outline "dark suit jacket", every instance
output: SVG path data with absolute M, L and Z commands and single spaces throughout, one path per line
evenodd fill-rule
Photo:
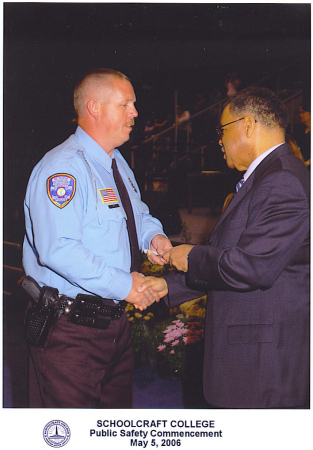
M 212 232 L 209 246 L 194 246 L 189 255 L 189 270 L 187 276 L 174 274 L 167 277 L 169 289 L 168 302 L 171 307 L 195 297 L 196 292 L 190 288 L 208 292 L 205 337 L 204 381 L 204 393 L 208 403 L 225 408 L 264 408 L 297 407 L 307 404 L 309 399 L 309 336 L 310 332 L 309 277 L 309 220 L 309 191 L 310 185 L 308 169 L 292 153 L 288 145 L 284 143 L 264 159 L 234 197 Z

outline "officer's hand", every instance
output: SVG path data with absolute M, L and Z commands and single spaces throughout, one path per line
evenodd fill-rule
M 148 289 L 151 289 L 159 294 L 160 298 L 164 297 L 168 293 L 168 289 L 166 281 L 162 278 L 158 277 L 154 277 L 148 276 L 149 277 L 145 277 L 143 282 L 142 283 L 138 288 L 139 292 L 142 292 Z
M 172 245 L 169 239 L 163 235 L 158 235 L 154 236 L 151 242 L 150 247 L 150 251 L 148 251 L 147 255 L 150 262 L 154 264 L 162 265 L 166 264 L 166 262 L 163 257 L 164 253 L 171 249 Z M 157 252 L 156 256 L 153 252 Z
M 150 288 L 142 291 L 141 293 L 139 290 L 139 286 L 143 283 L 144 275 L 136 272 L 132 272 L 131 274 L 133 281 L 131 290 L 125 300 L 133 304 L 134 304 L 135 308 L 140 309 L 141 311 L 145 309 L 157 300 L 157 303 L 160 299 L 159 293 Z

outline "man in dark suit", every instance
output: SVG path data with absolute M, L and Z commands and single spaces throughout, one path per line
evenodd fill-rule
M 244 90 L 229 99 L 223 111 L 218 129 L 220 144 L 228 166 L 245 172 L 243 182 L 218 222 L 211 235 L 209 245 L 183 245 L 175 247 L 165 254 L 164 258 L 181 272 L 169 275 L 166 280 L 153 278 L 145 280 L 142 289 L 151 286 L 158 290 L 170 307 L 177 305 L 196 297 L 196 290 L 208 292 L 205 337 L 204 376 L 204 394 L 208 403 L 222 408 L 301 408 L 309 406 L 309 345 L 310 323 L 309 286 L 309 242 L 310 230 L 309 191 L 310 185 L 308 169 L 293 153 L 285 141 L 285 131 L 288 121 L 286 109 L 274 93 L 264 88 L 255 87 Z

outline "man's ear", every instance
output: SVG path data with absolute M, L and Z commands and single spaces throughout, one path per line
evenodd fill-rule
M 98 101 L 93 100 L 89 100 L 87 103 L 87 110 L 90 115 L 91 116 L 96 120 L 98 120 L 99 119 L 100 105 Z
M 246 135 L 248 138 L 251 137 L 252 134 L 254 130 L 256 125 L 256 121 L 253 116 L 248 114 L 245 118 L 245 125 Z

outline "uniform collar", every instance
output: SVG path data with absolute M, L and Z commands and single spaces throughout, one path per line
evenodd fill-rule
M 100 145 L 79 126 L 78 126 L 74 135 L 75 140 L 80 144 L 80 150 L 84 151 L 84 153 L 90 157 L 95 160 L 109 172 L 111 172 L 112 160 L 110 156 L 106 153 Z M 118 150 L 114 150 L 114 157 L 119 153 Z

